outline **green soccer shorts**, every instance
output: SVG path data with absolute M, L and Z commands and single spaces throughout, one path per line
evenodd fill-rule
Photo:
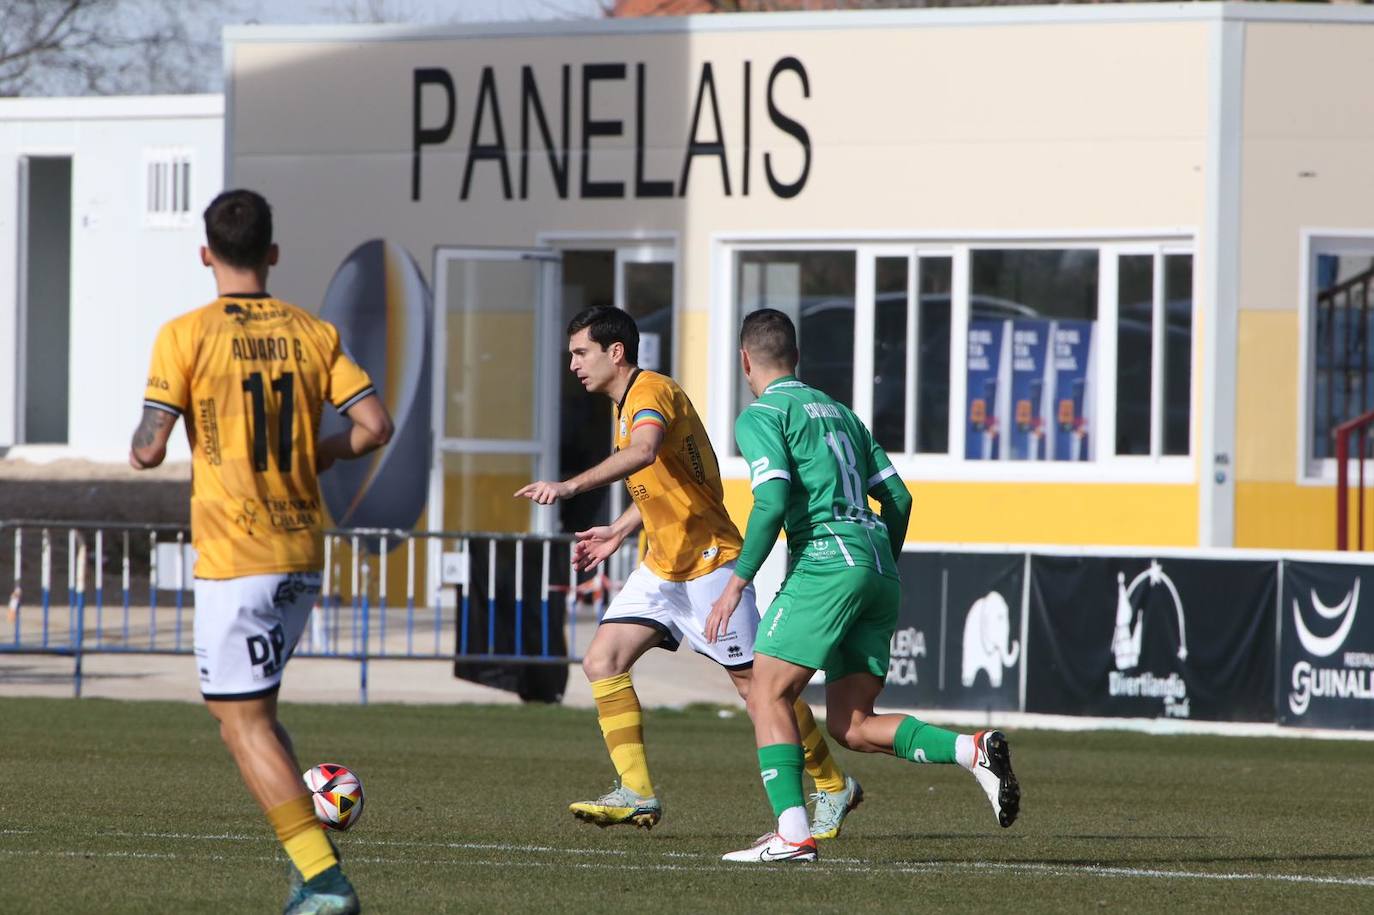
M 828 681 L 835 681 L 851 674 L 865 672 L 885 679 L 890 657 L 890 642 L 899 616 L 900 582 L 867 568 L 829 565 L 822 569 L 802 563 L 791 571 L 760 624 L 754 651 L 812 669 L 825 670 Z

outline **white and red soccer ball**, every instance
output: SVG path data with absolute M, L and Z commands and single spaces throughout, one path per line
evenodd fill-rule
M 342 831 L 350 829 L 361 816 L 364 804 L 364 794 L 360 779 L 348 768 L 335 764 L 319 764 L 303 773 L 304 782 L 311 793 L 317 817 L 326 828 Z

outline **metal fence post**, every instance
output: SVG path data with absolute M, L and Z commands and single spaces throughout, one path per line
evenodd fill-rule
M 369 592 L 370 566 L 364 562 L 361 566 L 360 572 L 362 593 L 360 601 L 361 619 L 361 641 L 362 649 L 360 655 L 360 704 L 366 705 L 368 688 L 369 622 L 370 605 Z
M 76 594 L 76 626 L 73 636 L 74 670 L 74 688 L 75 698 L 81 698 L 82 692 L 84 633 L 84 622 L 86 582 L 86 552 L 85 539 L 81 538 L 77 551 L 76 561 L 77 565 L 75 578 Z
M 21 622 L 20 618 L 22 595 L 21 575 L 22 565 L 22 528 L 16 526 L 14 534 L 14 585 L 9 604 L 9 616 L 14 628 L 14 641 L 17 646 L 20 642 L 21 628 Z

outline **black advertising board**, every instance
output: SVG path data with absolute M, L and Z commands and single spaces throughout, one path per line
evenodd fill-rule
M 1016 710 L 1019 706 L 1023 595 L 1025 554 L 905 553 L 901 561 L 902 604 L 898 623 L 891 644 L 891 657 L 886 685 L 878 701 L 883 706 L 947 709 Z
M 1374 610 L 1367 605 L 1374 597 L 1374 568 L 1363 566 L 1284 561 L 1277 698 L 1279 724 L 1294 726 L 1374 729 Z M 1362 595 L 1367 606 L 1361 608 Z
M 1030 623 L 1026 699 L 1027 712 L 1116 717 L 1164 717 L 1207 720 L 1266 721 L 1274 720 L 1275 602 L 1278 563 L 1272 561 L 1034 556 L 1031 563 Z

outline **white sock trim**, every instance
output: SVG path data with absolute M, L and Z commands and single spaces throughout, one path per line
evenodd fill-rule
M 972 770 L 974 763 L 975 740 L 972 735 L 959 735 L 956 737 L 955 750 L 956 761 L 960 766 Z
M 800 843 L 810 838 L 810 827 L 805 806 L 794 806 L 783 811 L 779 816 L 777 832 L 784 840 L 795 843 Z

